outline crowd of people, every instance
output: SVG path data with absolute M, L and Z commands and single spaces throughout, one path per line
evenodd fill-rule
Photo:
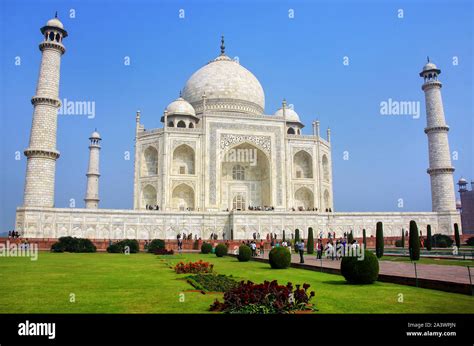
M 20 235 L 18 231 L 15 231 L 13 230 L 8 232 L 8 238 L 11 239 L 16 239 L 20 238 Z

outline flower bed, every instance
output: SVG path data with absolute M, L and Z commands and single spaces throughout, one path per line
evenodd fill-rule
M 186 279 L 192 286 L 199 290 L 210 292 L 224 292 L 236 287 L 239 283 L 232 278 L 232 276 L 228 276 L 220 274 L 219 275 L 211 274 L 198 274 L 196 275 L 190 276 Z
M 245 282 L 241 281 L 236 287 L 229 290 L 224 294 L 224 303 L 217 300 L 211 305 L 210 310 L 227 313 L 266 314 L 292 313 L 305 310 L 309 311 L 313 310 L 310 301 L 315 294 L 313 291 L 307 292 L 310 285 L 305 283 L 301 289 L 299 284 L 294 290 L 291 282 L 285 286 L 281 285 L 275 280 L 271 282 L 267 281 L 261 284 L 255 284 L 250 281 Z
M 213 265 L 208 262 L 204 262 L 200 260 L 196 262 L 187 262 L 189 263 L 179 262 L 174 268 L 175 272 L 179 274 L 186 273 L 198 274 L 199 273 L 212 273 L 213 269 Z

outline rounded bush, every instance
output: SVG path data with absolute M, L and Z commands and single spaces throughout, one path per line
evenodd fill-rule
M 66 237 L 60 237 L 57 242 L 52 245 L 51 250 L 53 252 L 70 252 L 79 253 L 96 252 L 96 248 L 90 239 L 78 238 L 68 236 Z
M 451 247 L 453 243 L 453 240 L 449 236 L 442 234 L 434 234 L 432 237 L 432 246 L 434 247 L 438 247 L 442 248 Z
M 212 249 L 212 245 L 209 243 L 203 243 L 201 246 L 201 253 L 203 254 L 207 254 L 211 253 Z
M 137 240 L 133 239 L 125 239 L 111 245 L 107 248 L 107 252 L 112 253 L 124 253 L 127 247 L 128 247 L 129 251 L 129 253 L 135 253 L 139 252 L 139 244 Z
M 250 260 L 252 252 L 249 246 L 245 245 L 240 245 L 239 250 L 238 256 L 237 257 L 240 262 L 245 262 Z
M 161 239 L 153 239 L 148 245 L 148 252 L 153 253 L 157 250 L 161 249 L 165 249 L 165 241 Z
M 401 247 L 399 248 L 403 247 L 403 241 L 401 239 L 397 239 L 395 242 L 395 246 L 397 247 Z
M 341 273 L 348 282 L 354 284 L 369 284 L 373 283 L 377 279 L 379 271 L 379 265 L 377 257 L 371 252 L 366 250 L 364 253 L 364 259 L 360 261 L 358 257 L 343 257 L 341 263 Z
M 471 237 L 467 239 L 466 244 L 469 246 L 474 246 L 474 237 Z
M 270 264 L 272 269 L 284 269 L 289 267 L 291 262 L 291 255 L 289 251 L 289 250 L 284 247 L 275 247 L 270 251 L 269 256 L 269 262 Z
M 227 255 L 228 250 L 226 245 L 221 243 L 222 244 L 218 244 L 215 249 L 215 253 L 217 257 L 222 257 Z

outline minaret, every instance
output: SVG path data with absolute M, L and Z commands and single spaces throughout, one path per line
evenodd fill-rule
M 425 92 L 425 97 L 427 121 L 427 126 L 424 130 L 428 137 L 429 155 L 429 167 L 427 172 L 430 176 L 431 182 L 432 211 L 436 212 L 451 211 L 455 211 L 456 207 L 453 175 L 454 169 L 451 164 L 450 152 L 448 138 L 449 127 L 446 125 L 442 101 L 441 92 L 442 83 L 438 80 L 438 76 L 441 72 L 428 58 L 428 62 L 423 68 L 419 75 L 425 80 L 421 88 Z
M 24 193 L 24 199 L 23 206 L 28 207 L 54 207 L 55 169 L 59 153 L 56 148 L 57 126 L 57 110 L 61 104 L 59 98 L 59 85 L 61 56 L 65 53 L 65 48 L 62 43 L 63 39 L 68 35 L 56 14 L 56 17 L 48 21 L 45 26 L 40 29 L 44 39 L 38 46 L 42 53 L 42 58 L 36 92 L 31 101 L 34 107 L 32 124 L 28 148 L 23 152 L 27 158 L 27 164 Z
M 85 207 L 88 209 L 97 209 L 99 202 L 99 179 L 100 175 L 99 170 L 99 159 L 101 146 L 100 145 L 101 138 L 99 133 L 95 130 L 90 137 L 90 143 L 89 147 L 90 151 L 88 171 L 86 175 L 87 177 L 87 187 L 85 201 Z

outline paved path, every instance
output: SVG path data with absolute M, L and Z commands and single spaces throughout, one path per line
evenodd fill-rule
M 448 265 L 426 264 L 416 264 L 418 278 L 466 284 L 470 284 L 469 275 L 467 267 L 462 266 Z M 405 263 L 389 261 L 379 261 L 380 270 L 379 274 L 398 276 L 402 277 L 415 278 L 414 264 L 410 263 Z M 327 268 L 340 269 L 340 261 L 327 259 L 323 259 L 322 264 L 323 268 Z M 316 259 L 316 255 L 305 255 L 305 264 L 308 265 L 319 267 L 321 266 L 321 261 Z M 300 259 L 298 254 L 292 253 L 292 263 L 299 263 Z M 474 266 L 471 270 L 471 276 L 474 284 Z M 268 252 L 267 250 L 263 258 L 268 259 Z

